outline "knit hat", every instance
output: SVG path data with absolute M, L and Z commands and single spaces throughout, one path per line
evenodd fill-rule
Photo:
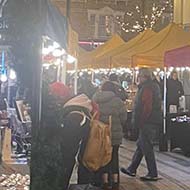
M 116 92 L 115 88 L 115 84 L 114 83 L 110 81 L 107 81 L 103 83 L 101 89 L 103 91 L 110 91 L 114 93 Z
M 118 75 L 114 73 L 112 73 L 111 75 L 110 73 L 109 80 L 112 81 L 119 82 Z
M 142 68 L 140 69 L 139 70 L 139 76 L 147 77 L 148 78 L 152 78 L 152 73 L 150 69 L 146 68 Z
M 86 108 L 91 112 L 93 108 L 91 100 L 84 94 L 80 94 L 82 95 L 79 95 L 71 99 L 63 105 L 65 106 L 63 107 L 74 106 L 80 106 Z
M 50 85 L 50 93 L 54 96 L 56 96 L 62 98 L 71 97 L 72 94 L 70 88 L 62 83 L 60 82 L 55 82 L 51 84 Z

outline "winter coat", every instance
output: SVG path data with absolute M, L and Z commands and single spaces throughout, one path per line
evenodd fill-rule
M 85 143 L 87 140 L 90 128 L 90 121 L 87 119 L 85 123 L 81 126 L 80 124 L 84 117 L 77 113 L 71 113 L 74 111 L 78 111 L 83 112 L 87 115 L 89 114 L 87 109 L 79 106 L 68 106 L 61 111 L 62 118 L 59 127 L 56 123 L 54 126 L 47 125 L 35 130 L 33 136 L 34 138 L 32 156 L 32 170 L 34 182 L 34 189 L 41 189 L 41 187 L 45 187 L 45 189 L 51 190 L 53 189 L 58 190 L 67 189 L 75 162 L 75 157 L 79 149 L 79 145 L 82 139 L 80 151 L 84 151 Z
M 122 143 L 123 132 L 122 131 L 122 126 L 125 122 L 127 119 L 127 112 L 124 104 L 123 101 L 112 92 L 108 91 L 100 91 L 102 92 L 98 92 L 93 96 L 93 100 L 99 105 L 100 115 L 100 120 L 105 123 L 109 123 L 109 116 L 111 116 L 112 121 L 111 125 L 112 141 L 112 145 L 118 145 Z
M 143 126 L 142 125 L 152 124 L 153 125 L 160 125 L 161 123 L 161 97 L 160 88 L 157 83 L 151 80 L 147 80 L 138 86 L 138 91 L 135 98 L 134 108 L 132 116 L 132 124 L 134 128 L 143 128 Z M 152 97 L 153 98 L 146 103 L 151 105 L 151 110 L 149 110 L 150 114 L 148 117 L 149 118 L 144 118 L 144 114 L 145 115 L 148 113 L 144 113 L 144 107 L 149 105 L 143 105 L 143 99 L 148 99 L 147 97 L 143 97 L 143 94 L 145 90 L 150 90 Z M 144 120 L 141 124 L 142 120 L 141 122 L 142 118 Z
M 179 80 L 169 79 L 167 82 L 167 104 L 170 105 L 175 105 L 179 106 L 179 97 L 185 94 L 184 93 L 184 92 L 182 84 Z

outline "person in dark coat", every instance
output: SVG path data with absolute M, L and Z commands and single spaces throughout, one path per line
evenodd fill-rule
M 127 119 L 127 112 L 125 106 L 123 102 L 115 93 L 115 87 L 113 83 L 109 81 L 107 81 L 102 85 L 101 90 L 102 91 L 98 91 L 93 97 L 93 99 L 99 106 L 100 116 L 100 120 L 105 123 L 109 124 L 109 118 L 111 115 L 111 128 L 113 152 L 112 153 L 112 159 L 110 163 L 103 169 L 104 171 L 103 177 L 104 189 L 107 190 L 108 188 L 108 173 L 112 172 L 111 173 L 113 182 L 112 187 L 113 190 L 117 190 L 119 187 L 119 160 L 118 155 L 119 147 L 122 142 L 123 133 L 122 130 L 122 126 L 125 122 Z
M 155 181 L 158 179 L 158 175 L 155 157 L 153 147 L 153 141 L 155 129 L 161 124 L 161 99 L 160 88 L 156 83 L 152 81 L 151 77 L 151 73 L 148 68 L 144 68 L 139 70 L 139 78 L 140 82 L 138 91 L 136 96 L 133 114 L 132 117 L 132 123 L 134 127 L 139 129 L 139 136 L 137 142 L 137 148 L 132 159 L 132 162 L 128 168 L 121 168 L 121 172 L 128 175 L 132 176 L 136 176 L 136 172 L 144 155 L 145 158 L 148 172 L 146 176 L 141 177 L 141 180 L 146 180 Z
M 56 190 L 68 190 L 69 183 L 75 163 L 75 158 L 79 150 L 80 142 L 84 142 L 87 138 L 89 133 L 90 125 L 90 120 L 86 116 L 90 117 L 90 113 L 93 108 L 91 102 L 86 95 L 79 95 L 72 98 L 72 94 L 69 92 L 69 88 L 63 84 L 59 83 L 55 83 L 49 86 L 51 87 L 45 93 L 48 97 L 43 101 L 42 112 L 42 125 L 40 129 L 33 131 L 32 155 L 31 166 L 32 164 L 31 171 L 32 189 L 37 190 L 37 189 Z
M 179 99 L 183 94 L 184 96 L 184 90 L 182 84 L 178 79 L 178 76 L 176 71 L 174 71 L 171 73 L 171 77 L 172 78 L 168 79 L 167 84 L 167 110 L 169 113 L 170 105 L 174 105 L 177 106 L 177 110 L 179 107 Z

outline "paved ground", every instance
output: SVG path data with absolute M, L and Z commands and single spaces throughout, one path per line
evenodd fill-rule
M 190 158 L 188 158 L 182 155 L 174 153 L 168 152 L 162 153 L 158 151 L 156 151 L 156 156 L 159 173 L 161 180 L 160 180 L 156 182 L 143 182 L 139 180 L 139 176 L 144 175 L 147 173 L 146 166 L 144 160 L 139 168 L 138 173 L 136 178 L 132 178 L 125 175 L 121 173 L 121 190 L 190 190 Z M 131 160 L 133 154 L 135 150 L 136 146 L 134 142 L 124 140 L 123 144 L 120 149 L 120 167 L 127 167 L 129 164 Z M 74 172 L 72 178 L 71 183 L 76 183 L 76 172 Z
M 122 190 L 190 190 L 190 158 L 188 158 L 182 155 L 174 153 L 168 152 L 162 153 L 158 151 L 156 151 L 156 156 L 159 173 L 159 175 L 162 179 L 156 182 L 150 182 L 146 183 L 142 182 L 139 180 L 139 176 L 144 175 L 145 175 L 147 171 L 145 162 L 143 161 L 139 169 L 137 177 L 135 179 L 122 174 L 121 175 L 121 184 Z M 120 151 L 120 167 L 129 165 L 136 146 L 134 142 L 130 142 L 124 141 L 124 143 L 121 148 Z
M 143 182 L 139 180 L 139 176 L 146 174 L 146 165 L 144 160 L 139 168 L 137 178 L 132 178 L 127 176 L 121 173 L 121 190 L 190 190 L 190 159 L 180 154 L 168 152 L 162 153 L 157 150 L 156 153 L 157 164 L 158 164 L 159 175 L 162 179 L 156 182 Z M 5 173 L 5 174 L 14 173 L 29 174 L 29 167 L 26 165 L 24 160 L 18 160 L 20 161 L 8 163 L 0 166 L 0 174 Z M 123 144 L 120 149 L 120 166 L 127 166 L 130 162 L 133 154 L 135 150 L 136 146 L 134 142 L 124 140 Z M 71 183 L 76 183 L 77 176 L 76 175 L 76 168 L 72 175 Z M 3 189 L 0 188 L 0 190 L 5 190 Z

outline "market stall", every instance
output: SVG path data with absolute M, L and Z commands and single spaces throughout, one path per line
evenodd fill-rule
M 190 117 L 189 110 L 183 110 L 185 111 L 169 114 L 168 112 L 167 117 L 167 124 L 169 125 L 170 131 L 170 138 L 171 142 L 170 145 L 170 149 L 171 151 L 176 148 L 180 148 L 183 150 L 184 154 L 189 156 L 190 154 L 190 142 L 189 138 L 190 130 Z M 186 69 L 189 73 L 190 61 L 190 46 L 185 46 L 173 50 L 167 51 L 165 54 L 164 61 L 165 67 L 180 68 L 181 68 L 182 72 L 185 72 Z M 188 97 L 190 85 L 189 82 L 188 84 L 190 76 L 188 79 L 186 77 L 187 86 L 188 90 L 185 93 L 186 98 L 188 101 L 189 95 Z

